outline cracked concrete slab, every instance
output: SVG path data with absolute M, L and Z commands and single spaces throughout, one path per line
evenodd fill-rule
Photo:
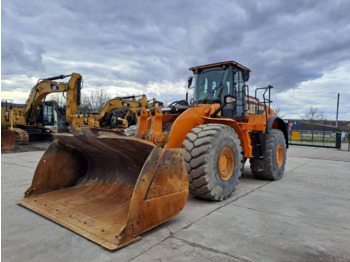
M 224 207 L 198 221 L 190 227 L 175 234 L 175 237 L 197 244 L 217 250 L 248 261 L 347 261 L 350 256 L 350 251 L 348 247 L 350 236 L 350 232 L 338 227 L 321 225 L 290 217 L 283 216 L 255 209 L 236 206 L 234 202 Z
M 288 157 L 295 157 L 307 159 L 319 159 L 335 161 L 348 162 L 350 162 L 350 151 L 334 149 L 330 148 L 310 147 L 304 146 L 291 146 L 292 150 L 289 150 L 288 155 Z
M 208 262 L 206 261 L 234 262 L 243 261 L 240 259 L 236 258 L 229 254 L 220 252 L 206 247 L 204 247 L 171 237 L 163 241 L 156 246 L 149 250 L 132 260 L 132 262 L 157 261 L 165 261 L 172 262 L 179 261 L 184 262 L 188 261 L 189 262 L 195 261 Z
M 330 149 L 291 147 L 288 152 L 286 175 L 281 181 L 273 182 L 255 179 L 250 172 L 248 163 L 235 193 L 229 200 L 221 202 L 203 201 L 190 195 L 185 207 L 179 215 L 162 225 L 142 234 L 143 239 L 129 246 L 113 252 L 109 251 L 37 214 L 16 204 L 16 200 L 22 197 L 23 193 L 30 184 L 37 164 L 43 152 L 29 152 L 2 155 L 2 260 L 7 261 L 160 261 L 333 261 L 350 261 L 350 253 L 347 249 L 350 245 L 350 200 L 349 182 L 350 156 L 349 152 L 337 151 Z
M 231 198 L 226 201 L 221 202 L 217 202 L 202 200 L 190 195 L 185 207 L 176 217 L 171 220 L 167 222 L 167 226 L 172 233 L 178 232 L 181 229 L 186 227 L 200 219 L 204 216 L 213 212 L 217 209 L 226 205 L 234 201 L 235 201 L 241 197 L 245 196 L 252 192 L 252 191 L 258 187 L 253 188 L 247 186 L 246 188 L 239 188 L 236 192 Z M 245 179 L 240 183 L 244 183 Z
M 27 152 L 11 154 L 1 154 L 1 162 L 4 163 L 14 163 L 19 165 L 23 165 L 26 163 L 28 163 L 31 167 L 33 163 L 34 164 L 34 168 L 38 162 L 43 154 L 43 151 L 36 151 L 32 152 Z
M 34 173 L 37 162 L 33 163 L 29 166 L 18 165 L 14 163 L 3 163 L 2 161 L 1 166 L 1 173 L 3 174 L 7 174 L 9 175 L 3 175 L 2 178 L 2 185 L 6 184 L 7 183 L 15 183 L 22 180 L 27 180 L 31 181 Z M 9 174 L 8 173 L 8 171 L 12 172 Z

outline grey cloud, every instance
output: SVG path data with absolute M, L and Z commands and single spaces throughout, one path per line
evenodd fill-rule
M 265 2 L 247 1 L 156 1 L 149 2 L 133 0 L 127 1 L 37 1 L 33 2 L 4 0 L 3 4 L 2 29 L 3 46 L 2 65 L 3 73 L 9 77 L 20 72 L 29 75 L 69 71 L 76 71 L 83 74 L 132 81 L 143 84 L 153 81 L 177 81 L 188 78 L 190 66 L 229 60 L 235 60 L 252 69 L 250 84 L 258 86 L 274 85 L 277 93 L 295 87 L 301 82 L 320 77 L 324 71 L 350 58 L 349 36 L 350 32 L 349 24 L 350 2 L 342 1 L 269 1 Z M 111 67 L 131 63 L 132 70 L 127 71 L 86 66 L 75 68 L 70 65 L 56 64 L 49 62 L 42 62 L 42 55 L 63 60 L 104 64 Z
M 26 45 L 21 39 L 5 33 L 2 37 L 2 51 L 1 55 L 2 59 L 2 74 L 6 75 L 9 74 L 27 74 L 29 71 L 29 75 L 34 72 L 38 72 L 43 70 L 43 66 L 42 55 L 44 53 L 44 49 L 41 44 L 31 45 Z

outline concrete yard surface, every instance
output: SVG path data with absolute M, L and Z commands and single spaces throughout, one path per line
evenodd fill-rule
M 198 199 L 190 195 L 186 205 L 179 215 L 167 222 L 143 234 L 140 241 L 116 251 L 109 251 L 77 234 L 17 204 L 16 200 L 22 198 L 24 192 L 30 185 L 37 164 L 44 151 L 2 154 L 1 166 L 2 188 L 1 194 L 2 214 L 1 234 L 2 239 L 1 254 L 2 261 L 12 262 L 17 261 L 112 261 L 239 261 L 350 261 L 350 152 L 332 149 L 292 146 L 288 149 L 286 172 L 282 180 L 274 182 L 255 179 L 250 172 L 248 160 L 239 185 L 232 198 L 222 202 L 211 202 Z

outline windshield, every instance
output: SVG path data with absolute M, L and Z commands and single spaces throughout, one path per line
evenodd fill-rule
M 222 97 L 228 94 L 232 94 L 232 67 L 229 67 L 224 68 L 220 67 L 216 67 L 205 69 L 200 72 L 196 74 L 196 85 L 194 95 L 194 103 L 213 103 L 220 102 Z

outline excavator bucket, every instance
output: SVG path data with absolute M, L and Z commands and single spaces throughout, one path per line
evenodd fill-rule
M 15 145 L 16 137 L 15 132 L 10 130 L 10 129 L 5 128 L 1 128 L 1 149 L 8 150 L 13 150 L 15 149 Z
M 25 193 L 24 197 L 18 203 L 93 241 L 110 250 L 114 250 L 141 239 L 140 234 L 168 220 L 178 214 L 185 205 L 188 195 L 188 178 L 182 156 L 182 149 L 163 149 L 149 142 L 136 138 L 127 137 L 121 134 L 111 134 L 100 132 L 89 132 L 85 128 L 84 135 L 56 134 L 56 138 L 43 155 L 36 169 L 31 185 Z

